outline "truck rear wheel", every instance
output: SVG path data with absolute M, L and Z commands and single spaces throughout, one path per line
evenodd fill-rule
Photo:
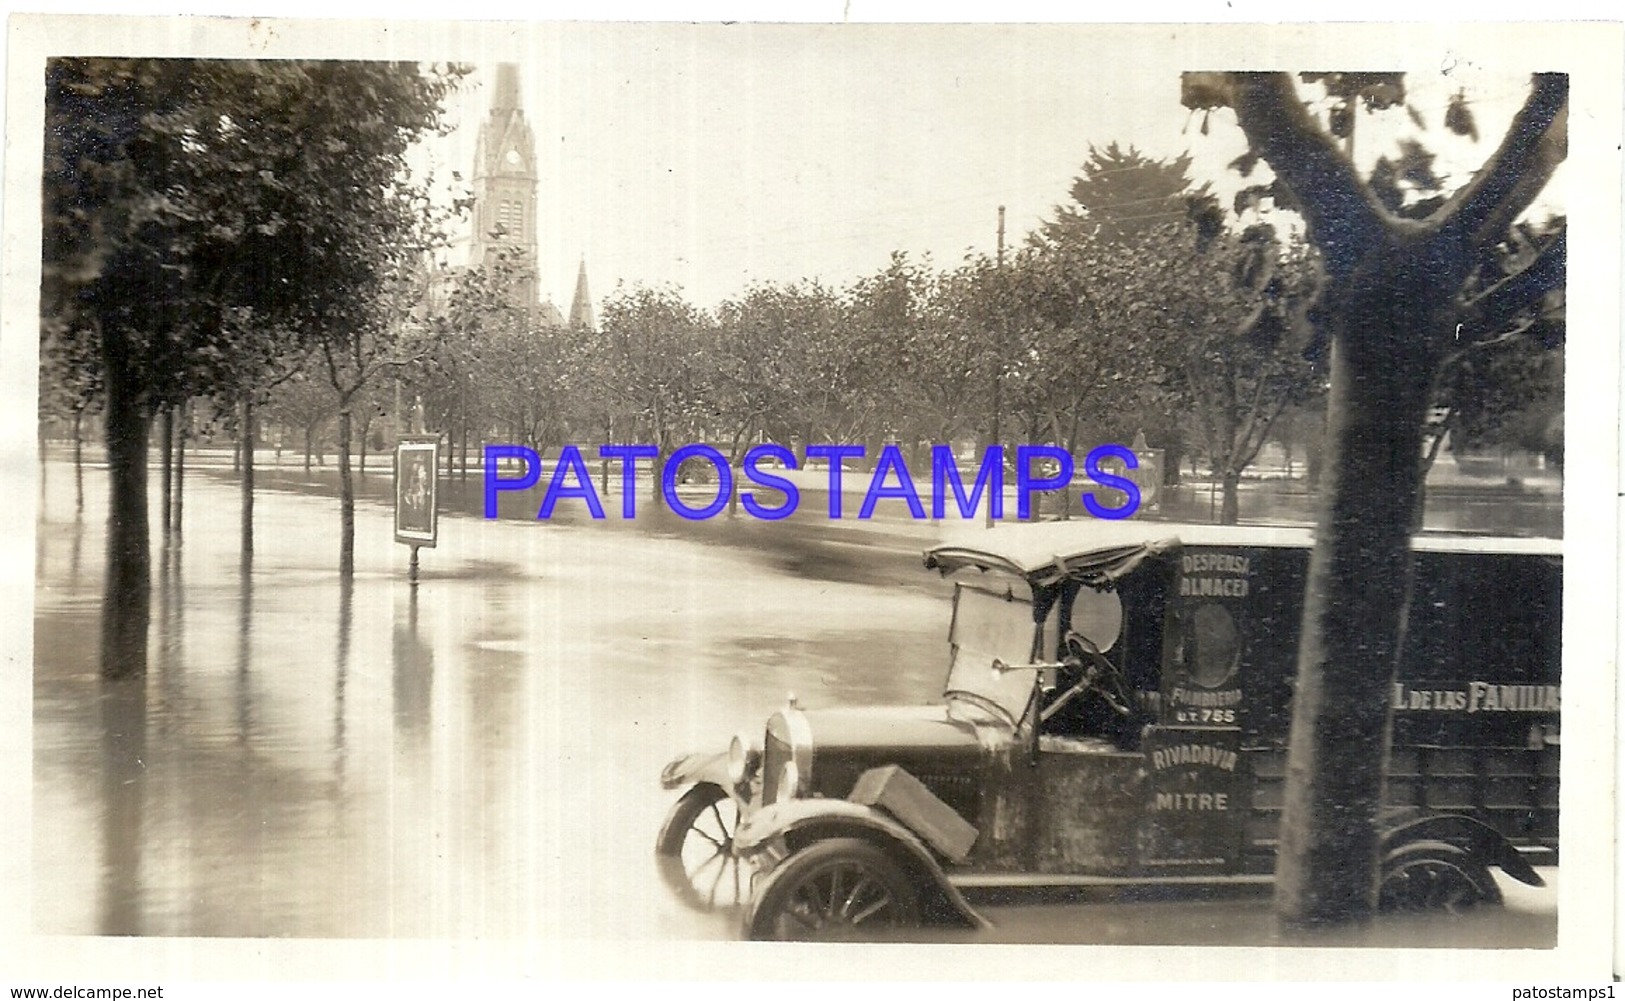
M 768 875 L 747 917 L 746 936 L 754 940 L 854 940 L 920 926 L 921 916 L 918 895 L 901 868 L 879 847 L 858 838 L 838 838 L 815 843 L 790 856 Z
M 1446 842 L 1426 840 L 1400 845 L 1389 852 L 1384 860 L 1379 896 L 1379 909 L 1384 912 L 1446 911 L 1456 913 L 1478 906 L 1499 906 L 1502 902 L 1501 893 L 1486 865 L 1465 849 Z

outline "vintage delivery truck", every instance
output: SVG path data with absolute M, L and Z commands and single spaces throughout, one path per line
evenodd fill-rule
M 741 905 L 747 937 L 769 939 L 864 935 L 935 921 L 982 922 L 961 892 L 972 887 L 1267 882 L 1273 872 L 1299 626 L 1312 536 L 1306 529 L 1076 521 L 999 527 L 931 548 L 924 562 L 954 580 L 943 702 L 913 707 L 802 707 L 792 698 L 756 738 L 736 736 L 729 751 L 688 755 L 666 766 L 662 784 L 683 791 L 657 840 L 661 872 L 686 900 L 701 906 Z M 1394 722 L 1382 833 L 1381 906 L 1386 909 L 1456 909 L 1501 902 L 1491 870 L 1539 886 L 1534 864 L 1556 864 L 1558 823 L 1562 560 L 1559 541 L 1422 535 L 1414 539 L 1416 582 L 1393 700 Z

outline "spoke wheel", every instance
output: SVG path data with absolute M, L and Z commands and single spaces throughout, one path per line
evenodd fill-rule
M 1401 846 L 1391 851 L 1385 860 L 1378 907 L 1385 912 L 1438 912 L 1460 913 L 1477 906 L 1501 904 L 1502 900 L 1500 892 L 1487 868 L 1464 849 L 1444 842 L 1424 841 Z
M 746 921 L 747 936 L 757 940 L 858 940 L 888 931 L 917 927 L 921 920 L 917 894 L 903 872 L 882 850 L 860 839 L 834 839 L 816 843 L 796 853 L 775 868 L 765 881 Z
M 712 783 L 701 783 L 688 790 L 674 805 L 657 839 L 656 854 L 661 877 L 681 901 L 697 910 L 712 911 L 738 907 L 749 895 L 749 880 L 734 852 L 733 842 L 739 821 L 738 806 L 722 788 Z

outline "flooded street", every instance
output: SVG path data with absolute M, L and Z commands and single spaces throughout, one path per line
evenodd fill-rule
M 943 604 L 928 591 L 790 577 L 749 552 L 614 528 L 446 518 L 415 592 L 406 581 L 407 549 L 391 542 L 388 510 L 366 501 L 358 508 L 357 573 L 350 587 L 338 583 L 337 506 L 331 498 L 262 490 L 256 502 L 256 554 L 243 572 L 235 484 L 206 475 L 188 478 L 184 546 L 163 548 L 155 531 L 151 663 L 145 681 L 104 683 L 95 672 L 105 514 L 103 474 L 87 469 L 83 517 L 74 517 L 72 467 L 49 467 L 38 537 L 35 700 L 34 924 L 38 933 L 183 936 L 735 938 L 735 919 L 687 912 L 659 884 L 652 845 L 671 798 L 657 784 L 662 765 L 683 751 L 723 749 L 734 731 L 757 728 L 791 689 L 820 704 L 932 700 L 941 686 Z
M 337 501 L 290 471 L 256 498 L 256 551 L 248 562 L 239 552 L 238 484 L 215 472 L 187 478 L 185 543 L 164 545 L 154 524 L 151 660 L 144 680 L 104 682 L 96 672 L 107 483 L 100 467 L 86 467 L 83 512 L 76 514 L 72 466 L 52 461 L 45 472 L 38 529 L 34 684 L 33 929 L 47 935 L 479 939 L 524 942 L 545 958 L 573 940 L 683 942 L 738 939 L 738 914 L 691 912 L 661 884 L 652 848 L 674 794 L 659 789 L 660 769 L 679 753 L 724 750 L 732 733 L 755 732 L 792 690 L 806 706 L 936 702 L 946 666 L 947 585 L 920 568 L 918 555 L 938 530 L 926 522 L 857 530 L 849 524 L 697 526 L 681 533 L 655 517 L 632 524 L 442 517 L 439 548 L 423 551 L 421 584 L 407 583 L 407 549 L 392 542 L 390 511 L 377 497 L 389 476 L 374 472 L 357 512 L 356 576 L 339 582 Z M 1262 945 L 1277 941 L 1266 892 L 1218 900 L 1116 900 L 1087 896 L 976 900 L 995 926 L 983 932 L 921 931 L 926 942 Z M 1547 947 L 1556 939 L 1555 868 L 1540 891 L 1502 880 L 1509 907 L 1456 922 L 1379 926 L 1343 944 Z

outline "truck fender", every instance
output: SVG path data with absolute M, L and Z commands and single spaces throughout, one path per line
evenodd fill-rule
M 663 789 L 675 789 L 698 782 L 711 782 L 726 790 L 732 788 L 728 776 L 728 753 L 724 751 L 715 753 L 695 752 L 676 758 L 663 768 L 660 781 Z
M 861 838 L 889 852 L 895 861 L 923 885 L 922 902 L 928 914 L 935 911 L 975 928 L 989 928 L 991 924 L 966 902 L 925 843 L 913 832 L 886 813 L 869 806 L 845 800 L 815 798 L 791 800 L 763 808 L 741 821 L 733 842 L 739 855 L 749 857 L 769 850 L 779 840 L 791 851 L 818 840 L 849 837 Z
M 1487 864 L 1498 866 L 1511 877 L 1527 885 L 1538 887 L 1545 885 L 1543 879 L 1502 834 L 1481 821 L 1466 815 L 1410 811 L 1385 817 L 1381 837 L 1381 849 L 1383 854 L 1413 841 L 1434 840 L 1456 844 L 1469 851 Z

